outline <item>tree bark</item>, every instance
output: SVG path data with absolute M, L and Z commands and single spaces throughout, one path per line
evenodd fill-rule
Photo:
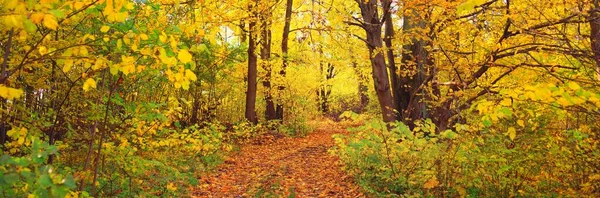
M 366 82 L 366 77 L 362 74 L 360 72 L 358 68 L 358 64 L 354 58 L 353 56 L 352 59 L 352 66 L 358 78 L 358 85 L 359 105 L 356 113 L 360 113 L 364 112 L 364 111 L 367 106 L 369 102 L 369 98 L 367 94 L 368 88 L 365 82 Z
M 600 15 L 599 11 L 600 7 L 600 4 L 599 0 L 593 0 L 593 5 L 592 7 L 593 9 L 589 11 L 589 20 L 588 18 L 590 25 L 590 38 L 592 51 L 594 55 L 594 59 L 596 63 L 596 71 L 597 79 L 600 80 Z
M 385 24 L 384 41 L 386 46 L 386 50 L 388 62 L 388 66 L 390 70 L 390 76 L 392 92 L 392 96 L 397 99 L 401 93 L 400 92 L 399 73 L 398 68 L 395 62 L 395 57 L 392 40 L 395 34 L 393 23 L 391 15 L 391 0 L 383 0 L 383 10 L 387 16 L 386 17 Z M 397 114 L 402 112 L 399 104 L 394 104 L 395 108 Z M 400 116 L 396 117 L 399 118 Z
M 279 73 L 282 79 L 286 77 L 286 71 L 288 64 L 288 57 L 289 59 L 288 50 L 288 44 L 290 29 L 291 18 L 292 12 L 293 0 L 287 0 L 286 4 L 285 21 L 282 38 L 282 42 L 281 46 L 283 59 L 282 60 L 282 68 Z M 281 99 L 282 92 L 286 89 L 285 85 L 279 85 L 278 90 L 278 94 L 279 100 L 276 107 L 276 119 L 283 121 L 284 117 L 284 110 L 283 105 Z
M 259 123 L 256 114 L 255 108 L 257 92 L 257 56 L 255 52 L 256 48 L 255 35 L 254 31 L 256 23 L 253 21 L 249 23 L 249 27 L 248 32 L 249 32 L 248 41 L 248 69 L 247 84 L 246 99 L 245 118 L 250 122 L 255 124 Z
M 261 46 L 261 64 L 266 73 L 263 81 L 263 85 L 265 88 L 265 97 L 266 107 L 265 116 L 267 120 L 275 120 L 276 116 L 275 107 L 272 94 L 272 82 L 271 84 L 272 76 L 272 68 L 270 63 L 271 55 L 271 33 L 269 21 L 271 16 L 263 16 L 261 22 L 262 22 L 261 29 L 261 38 L 260 42 Z
M 396 101 L 400 115 L 399 119 L 405 123 L 410 129 L 414 128 L 414 121 L 427 118 L 428 111 L 427 106 L 424 100 L 427 94 L 424 90 L 425 88 L 423 84 L 428 76 L 433 74 L 427 72 L 428 69 L 431 70 L 432 62 L 430 55 L 425 48 L 428 43 L 419 39 L 413 39 L 412 42 L 403 46 L 403 50 L 400 69 L 403 73 L 399 79 L 399 89 L 397 94 Z M 425 24 L 419 21 L 418 17 L 413 17 L 409 16 L 417 13 L 413 13 L 404 16 L 403 31 L 407 32 L 412 30 L 414 28 L 425 28 Z
M 394 107 L 389 80 L 388 71 L 386 65 L 385 57 L 381 49 L 383 48 L 382 33 L 382 24 L 379 17 L 378 10 L 378 1 L 373 0 L 369 1 L 362 1 L 356 0 L 360 7 L 363 20 L 363 28 L 365 29 L 367 37 L 366 42 L 368 46 L 370 55 L 370 60 L 372 68 L 372 76 L 374 80 L 374 85 L 382 113 L 383 121 L 386 122 L 392 122 L 396 120 L 396 115 L 394 112 Z

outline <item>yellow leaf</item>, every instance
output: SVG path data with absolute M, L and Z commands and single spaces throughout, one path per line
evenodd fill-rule
M 580 89 L 582 88 L 575 82 L 569 82 L 568 85 L 569 88 L 575 91 L 579 90 Z
M 190 85 L 190 81 L 185 80 L 187 81 L 183 81 L 181 82 L 181 86 L 184 90 L 188 90 Z
M 23 91 L 19 89 L 17 89 L 6 87 L 2 85 L 0 85 L 0 97 L 2 97 L 8 99 L 15 99 L 20 97 L 23 95 Z
M 38 49 L 38 53 L 39 51 L 40 55 L 44 55 L 47 54 L 48 51 L 46 47 L 42 46 L 41 45 Z
M 500 102 L 501 107 L 502 106 L 508 107 L 512 105 L 512 102 L 510 98 L 506 98 L 504 99 Z
M 524 121 L 522 120 L 518 120 L 517 123 L 519 126 L 524 127 L 525 127 Z
M 166 43 L 167 39 L 167 37 L 165 33 L 163 31 L 160 36 L 159 34 L 159 39 L 162 43 Z
M 79 48 L 79 54 L 83 56 L 87 56 L 89 52 L 88 51 L 86 46 L 83 46 Z
M 108 32 L 110 29 L 110 27 L 108 26 L 102 26 L 100 29 L 101 32 L 104 33 Z
M 117 75 L 119 71 L 120 68 L 118 64 L 114 64 L 110 66 L 110 73 L 113 75 Z
M 148 40 L 149 39 L 148 35 L 141 33 L 143 34 L 141 34 L 138 36 L 142 39 L 140 40 Z
M 423 187 L 427 189 L 431 189 L 437 187 L 439 184 L 439 182 L 435 176 L 433 177 L 426 182 L 423 186 Z
M 80 10 L 85 4 L 84 2 L 79 1 L 74 3 L 74 7 L 76 10 Z
M 516 129 L 513 127 L 509 127 L 508 130 L 508 132 L 507 132 L 510 139 L 513 140 L 516 138 Z
M 177 57 L 180 61 L 184 63 L 188 63 L 192 61 L 192 55 L 186 50 L 180 50 Z
M 136 7 L 134 7 L 134 3 L 132 2 L 130 2 L 126 4 L 125 7 L 127 10 L 132 10 Z
M 563 97 L 562 97 L 558 99 L 557 100 L 556 102 L 562 106 L 565 107 L 571 105 L 572 103 Z
M 196 81 L 197 80 L 197 76 L 190 70 L 188 68 L 185 72 L 185 77 L 190 80 L 192 81 Z
M 87 92 L 88 90 L 89 92 L 90 88 L 94 88 L 95 90 L 96 86 L 96 81 L 92 78 L 88 78 L 83 85 L 83 90 Z
M 167 185 L 167 189 L 170 191 L 176 191 L 177 190 L 177 186 L 173 183 L 168 183 Z
M 62 67 L 63 72 L 65 72 L 66 73 L 70 71 L 73 65 L 73 62 L 75 62 L 71 59 L 66 59 L 68 60 L 65 60 L 63 68 Z
M 121 72 L 122 70 L 123 74 L 127 75 L 131 73 L 134 73 L 136 69 L 135 66 L 136 65 L 130 64 L 126 64 L 128 65 L 123 65 L 121 68 Z
M 98 70 L 102 68 L 104 66 L 104 62 L 103 58 L 98 58 L 98 60 L 97 58 L 93 67 L 94 70 Z
M 38 24 L 42 22 L 44 18 L 45 15 L 42 13 L 38 13 L 40 12 L 36 13 L 35 13 L 30 16 L 30 18 L 33 23 Z
M 59 25 L 56 19 L 53 15 L 49 14 L 45 14 L 43 20 L 43 25 L 50 29 L 55 30 L 57 29 Z

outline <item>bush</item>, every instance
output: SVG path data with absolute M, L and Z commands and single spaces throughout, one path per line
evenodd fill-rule
M 68 169 L 59 168 L 46 164 L 50 155 L 58 155 L 58 147 L 50 145 L 46 142 L 41 140 L 37 137 L 35 132 L 30 132 L 25 128 L 16 127 L 6 133 L 13 141 L 9 142 L 6 147 L 2 149 L 2 155 L 0 159 L 0 194 L 3 197 L 27 197 L 31 195 L 38 197 L 64 197 L 68 195 L 76 197 L 79 193 L 74 192 L 76 186 L 75 181 Z M 81 197 L 86 197 L 87 193 L 83 192 Z
M 435 134 L 436 128 L 429 120 L 417 122 L 415 129 L 411 131 L 402 123 L 393 123 L 389 126 L 379 121 L 371 121 L 362 126 L 352 129 L 349 136 L 335 135 L 336 146 L 333 152 L 338 155 L 345 165 L 345 169 L 355 175 L 357 183 L 363 187 L 365 191 L 376 196 L 386 196 L 483 197 L 512 197 L 516 196 L 535 197 L 591 196 L 600 192 L 600 177 L 598 165 L 590 162 L 600 160 L 596 145 L 598 141 L 589 131 L 573 130 L 564 131 L 558 137 L 550 130 L 541 125 L 534 130 L 530 129 L 523 131 L 516 138 L 508 132 L 496 132 L 506 130 L 499 127 L 472 127 L 480 125 L 456 125 L 456 131 L 448 130 Z M 535 123 L 545 123 L 551 118 L 540 118 Z

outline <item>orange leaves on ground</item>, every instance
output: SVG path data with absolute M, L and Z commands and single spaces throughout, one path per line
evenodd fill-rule
M 354 185 L 352 177 L 343 172 L 336 156 L 330 155 L 327 150 L 333 146 L 332 134 L 343 132 L 343 130 L 320 129 L 304 138 L 291 138 L 276 134 L 269 134 L 247 145 L 242 146 L 240 153 L 228 159 L 224 163 L 214 174 L 204 177 L 193 195 L 199 197 L 215 197 L 258 196 L 281 196 L 293 194 L 299 197 L 359 197 L 363 196 L 358 186 Z

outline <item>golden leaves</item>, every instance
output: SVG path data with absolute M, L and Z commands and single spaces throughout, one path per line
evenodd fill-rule
M 188 63 L 192 61 L 192 55 L 188 52 L 190 51 L 184 50 L 180 50 L 177 57 L 180 61 L 184 63 Z
M 423 188 L 428 189 L 432 189 L 438 186 L 440 183 L 434 175 L 433 177 L 426 182 L 423 186 Z
M 143 33 L 141 34 L 139 34 L 140 39 L 143 40 L 148 40 L 149 39 L 148 35 L 147 35 Z
M 45 14 L 43 13 L 37 12 L 39 13 L 33 13 L 30 17 L 31 21 L 36 24 L 38 24 L 42 22 L 44 18 Z
M 519 126 L 524 127 L 525 127 L 525 124 L 523 120 L 518 120 L 517 123 Z
M 169 182 L 166 187 L 168 189 L 166 190 L 173 191 L 177 191 L 177 187 L 174 183 L 170 182 Z
M 54 30 L 56 30 L 57 29 L 59 25 L 57 21 L 56 17 L 50 14 L 45 14 L 43 20 L 43 25 L 48 28 Z
M 21 97 L 23 95 L 23 91 L 24 90 L 7 87 L 3 86 L 5 85 L 0 85 L 0 97 L 11 100 L 14 99 Z
M 574 91 L 580 90 L 582 88 L 575 82 L 570 82 L 566 85 L 568 85 L 568 87 Z
M 71 59 L 68 59 L 64 61 L 64 65 L 63 66 L 62 71 L 66 73 L 70 71 L 74 63 L 75 62 Z
M 127 75 L 131 73 L 135 72 L 135 58 L 131 56 L 122 56 L 122 61 L 120 70 L 124 73 L 123 74 Z
M 516 129 L 513 127 L 509 127 L 507 133 L 506 133 L 508 137 L 509 135 L 510 140 L 514 140 L 516 137 Z
M 110 27 L 108 26 L 102 26 L 100 29 L 101 32 L 104 33 L 108 32 L 110 29 Z
M 89 78 L 84 82 L 83 86 L 83 90 L 87 92 L 88 91 L 93 88 L 94 89 L 95 89 L 97 85 L 95 80 L 93 78 Z

